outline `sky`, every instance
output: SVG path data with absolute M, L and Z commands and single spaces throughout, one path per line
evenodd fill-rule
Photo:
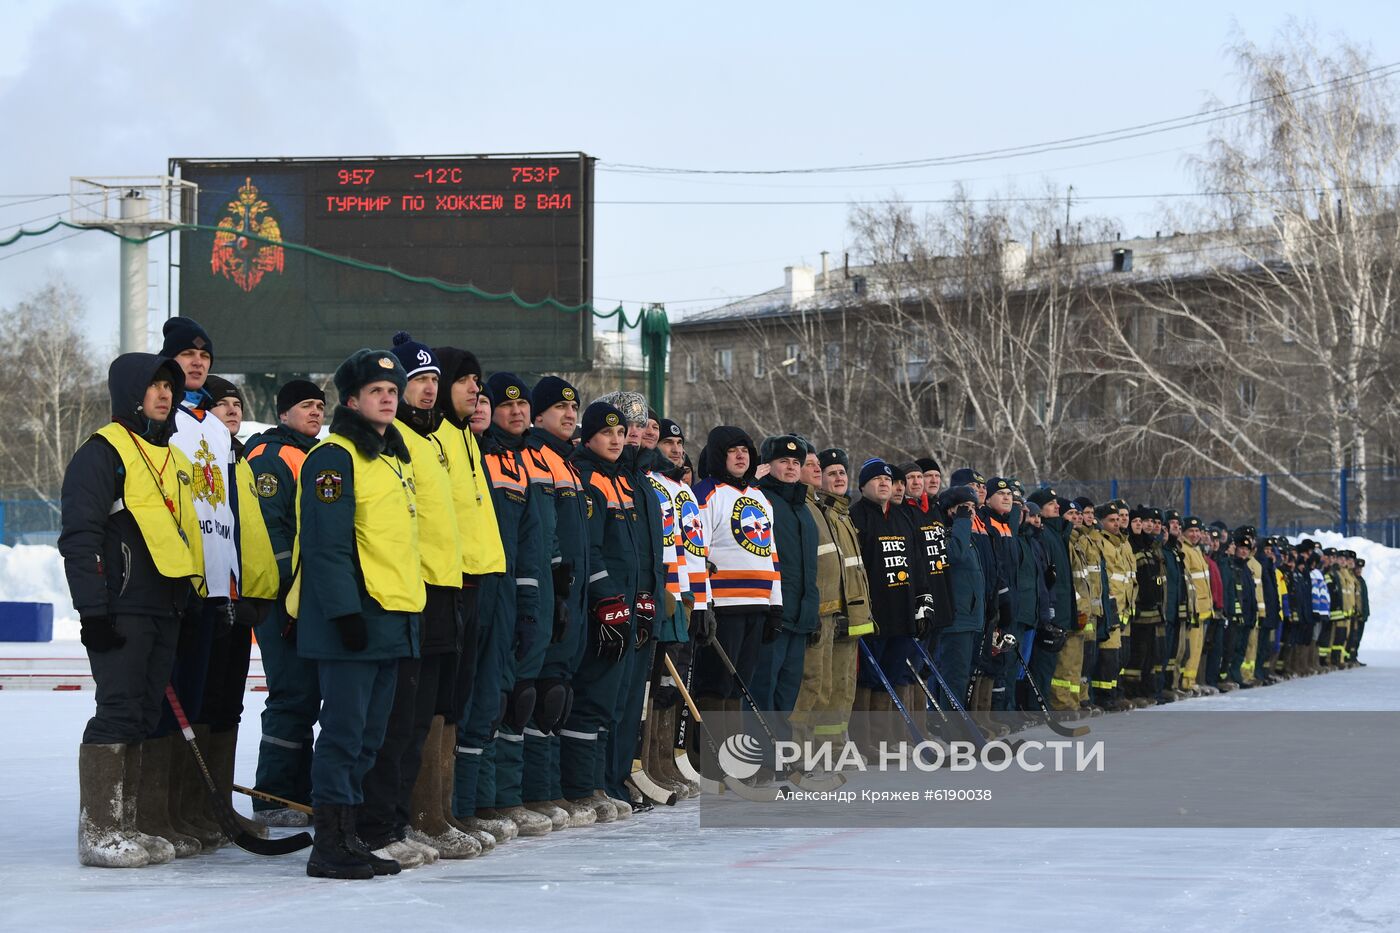
M 1377 64 L 1400 60 L 1400 5 L 1375 2 L 1100 4 L 709 3 L 689 9 L 628 2 L 608 4 L 247 0 L 235 5 L 149 0 L 74 2 L 3 1 L 0 17 L 0 239 L 64 215 L 67 198 L 15 203 L 68 190 L 70 175 L 162 175 L 171 156 L 336 156 L 581 150 L 597 158 L 594 302 L 600 308 L 662 302 L 674 318 L 782 284 L 784 265 L 818 265 L 824 249 L 835 266 L 854 243 L 847 220 L 852 202 L 946 198 L 960 182 L 978 196 L 1073 185 L 1076 198 L 1192 191 L 1188 157 L 1206 140 L 1207 126 L 1092 147 L 960 166 L 840 174 L 648 176 L 619 171 L 622 164 L 711 169 L 784 169 L 912 160 L 1035 143 L 1197 113 L 1210 102 L 1244 99 L 1228 48 L 1238 36 L 1268 45 L 1291 18 L 1312 24 L 1324 42 L 1337 36 L 1368 44 Z M 60 277 L 83 295 L 94 344 L 116 345 L 118 297 L 117 244 L 104 234 L 60 232 L 0 249 L 0 308 Z M 1152 234 L 1166 205 L 1150 199 L 1093 200 L 1093 211 L 1117 217 L 1124 237 Z M 152 332 L 167 312 L 165 248 L 152 249 Z

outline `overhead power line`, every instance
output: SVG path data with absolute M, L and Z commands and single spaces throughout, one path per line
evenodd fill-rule
M 1330 80 L 1290 89 L 1239 103 L 1212 108 L 1193 114 L 1092 133 L 1023 145 L 911 160 L 817 167 L 765 169 L 716 169 L 658 166 L 629 163 L 600 163 L 600 170 L 632 174 L 724 175 L 796 175 L 870 172 L 961 165 L 1100 145 L 1192 127 L 1246 114 L 1268 103 L 1286 97 L 1306 99 L 1339 88 L 1388 78 L 1400 71 L 1400 62 L 1392 62 Z

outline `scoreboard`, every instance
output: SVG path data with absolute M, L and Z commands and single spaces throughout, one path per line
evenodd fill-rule
M 199 186 L 197 224 L 213 230 L 181 231 L 178 260 L 180 313 L 195 318 L 208 330 L 216 348 L 215 370 L 222 373 L 328 373 L 359 347 L 388 348 L 394 331 L 407 330 L 429 346 L 454 345 L 473 350 L 486 370 L 513 369 L 528 372 L 587 370 L 593 357 L 591 312 L 520 306 L 550 299 L 569 309 L 592 302 L 593 158 L 579 152 L 560 154 L 487 155 L 313 159 L 171 159 L 170 173 Z M 490 293 L 514 293 L 520 302 L 486 300 L 280 245 L 301 244 L 338 257 Z

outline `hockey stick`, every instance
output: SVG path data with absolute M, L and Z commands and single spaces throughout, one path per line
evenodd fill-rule
M 862 637 L 856 637 L 865 662 L 878 676 L 893 704 L 903 719 L 907 729 L 914 740 L 915 747 L 928 741 L 915 724 L 910 714 L 898 696 L 897 692 L 885 673 L 876 660 L 871 649 Z
M 939 715 L 944 725 L 949 725 L 950 721 L 946 713 L 938 702 L 935 695 L 928 687 L 918 669 L 910 658 L 906 657 L 905 663 L 924 693 L 926 700 Z
M 644 795 L 657 803 L 666 806 L 674 806 L 677 800 L 677 794 L 673 791 L 663 788 L 645 772 L 644 761 L 634 757 L 630 777 L 633 784 Z M 650 703 L 651 677 L 648 676 L 644 689 L 639 746 L 642 751 L 643 759 L 650 740 L 654 720 L 648 715 Z M 649 665 L 654 663 L 654 652 L 649 660 Z
M 682 704 L 677 717 L 677 725 L 673 741 L 672 753 L 674 757 L 677 769 L 687 780 L 700 785 L 704 791 L 706 786 L 702 783 L 703 777 L 689 760 L 688 753 L 688 734 L 691 716 L 689 706 Z M 680 685 L 680 681 L 674 664 L 670 662 L 669 655 L 663 651 L 662 655 L 674 683 Z M 693 661 L 688 664 L 684 687 L 689 688 L 695 666 Z M 716 788 L 715 793 L 721 793 L 724 787 L 717 782 L 709 781 Z
M 289 854 L 309 847 L 313 841 L 311 834 L 302 832 L 286 837 L 261 839 L 243 829 L 229 803 L 220 792 L 196 743 L 194 733 L 187 719 L 173 685 L 167 684 L 165 694 L 191 752 L 194 756 L 202 775 L 212 810 L 224 834 L 240 848 L 258 855 L 273 856 Z
M 686 753 L 676 757 L 677 768 L 685 778 L 698 784 L 703 792 L 718 795 L 723 793 L 726 785 L 704 776 L 691 764 Z M 689 718 L 699 725 L 700 718 L 688 689 L 688 684 L 682 681 L 673 663 L 667 654 L 663 652 L 662 657 L 666 667 L 676 685 L 678 692 L 683 700 L 683 707 Z
M 249 788 L 236 783 L 232 785 L 232 790 L 250 797 L 279 804 L 289 809 L 309 815 L 313 815 L 314 811 L 311 806 L 297 802 L 253 788 Z
M 751 709 L 757 722 L 769 741 L 771 747 L 775 748 L 778 740 L 763 716 L 758 705 L 719 641 L 715 640 L 709 646 L 717 655 L 737 685 Z M 805 789 L 820 790 L 833 790 L 847 783 L 845 777 L 834 773 L 829 780 L 806 777 L 800 771 L 793 769 L 784 776 L 794 784 Z
M 755 802 L 771 802 L 777 798 L 776 788 L 762 789 L 752 788 L 729 775 L 723 777 L 722 784 L 700 775 L 699 782 L 703 791 L 716 794 L 722 793 L 723 788 L 727 788 L 739 796 Z M 678 690 L 703 738 L 707 744 L 712 760 L 719 762 L 719 750 L 690 693 L 675 673 L 674 666 L 666 656 L 667 666 L 675 678 Z
M 1039 686 L 1031 674 L 1025 661 L 1021 659 L 1020 653 L 1016 651 L 1016 657 L 1022 672 L 1031 689 L 1044 718 L 1046 725 L 1057 734 L 1068 737 L 1080 737 L 1088 734 L 1091 730 L 1086 726 L 1068 727 L 1058 722 L 1053 716 Z
M 968 713 L 963 705 L 951 690 L 943 676 L 934 663 L 932 658 L 928 651 L 919 640 L 915 638 L 914 642 L 922 657 L 924 662 L 940 685 L 955 711 L 961 716 L 968 731 L 979 750 L 986 744 L 986 739 L 982 731 Z

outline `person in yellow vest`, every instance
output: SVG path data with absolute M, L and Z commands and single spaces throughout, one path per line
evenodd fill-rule
M 437 710 L 444 722 L 430 728 L 425 757 L 437 741 L 438 783 L 435 789 L 442 799 L 441 814 L 446 823 L 474 837 L 486 853 L 516 829 L 509 821 L 486 821 L 474 816 L 479 757 L 468 744 L 459 742 L 459 724 L 466 719 L 475 683 L 475 676 L 481 652 L 489 647 L 479 640 L 479 597 L 483 583 L 492 577 L 503 578 L 507 564 L 490 491 L 489 479 L 476 436 L 490 420 L 489 400 L 480 428 L 472 422 L 482 400 L 482 367 L 473 353 L 456 347 L 444 346 L 432 348 L 442 370 L 442 383 L 436 403 L 444 418 L 433 436 L 443 444 L 461 541 L 463 584 L 461 606 L 462 625 L 454 671 L 443 673 L 449 688 Z M 415 816 L 415 823 L 424 831 L 429 820 Z
M 285 608 L 297 622 L 297 653 L 317 662 L 322 704 L 312 766 L 315 841 L 305 871 L 312 877 L 359 879 L 400 872 L 399 862 L 373 854 L 357 836 L 355 809 L 364 803 L 363 782 L 382 744 L 393 701 L 400 659 L 419 655 L 419 615 L 427 598 L 419 554 L 416 478 L 412 458 L 395 423 L 406 374 L 391 352 L 358 350 L 337 368 L 334 379 L 341 401 L 334 412 L 329 435 L 306 456 L 299 479 L 298 533 L 293 560 L 298 569 Z
M 178 853 L 168 838 L 153 831 L 170 831 L 168 813 L 149 821 L 138 820 L 138 800 L 143 791 L 162 802 L 169 763 L 168 737 L 151 744 L 165 743 L 166 759 L 151 769 L 151 783 L 146 782 L 142 743 L 158 723 L 165 686 L 170 682 L 181 620 L 193 598 L 204 594 L 202 541 L 194 509 L 190 461 L 169 443 L 174 399 L 183 392 L 184 374 L 172 360 L 143 352 L 120 355 L 110 366 L 108 381 L 113 420 L 80 446 L 65 471 L 61 495 L 61 531 L 58 543 L 73 604 L 80 616 L 81 635 L 95 682 L 96 711 L 85 728 L 79 753 L 79 859 L 82 864 L 103 867 L 133 867 L 170 862 Z M 179 855 L 199 853 L 199 843 L 189 840 Z
M 240 573 L 238 599 L 232 602 L 231 625 L 216 631 L 212 640 L 202 714 L 210 729 L 205 757 L 222 796 L 232 801 L 237 742 L 250 659 L 252 632 L 268 612 L 278 594 L 278 568 L 249 463 L 242 443 L 236 437 L 243 424 L 243 401 L 240 389 L 227 379 L 210 374 L 203 387 L 214 402 L 209 411 L 223 423 L 230 433 L 233 467 L 229 492 L 236 520 L 235 531 Z M 265 824 L 245 818 L 233 808 L 245 830 L 263 838 L 268 834 Z
M 441 819 L 417 833 L 410 833 L 410 816 L 415 809 L 429 809 L 421 788 L 418 808 L 412 798 L 423 763 L 423 751 L 437 707 L 445 659 L 457 652 L 463 562 L 443 442 L 434 434 L 443 417 L 435 407 L 442 369 L 431 350 L 402 331 L 394 335 L 392 352 L 406 371 L 408 381 L 398 406 L 397 428 L 411 456 L 415 478 L 419 550 L 427 600 L 420 618 L 420 655 L 400 658 L 395 692 L 384 742 L 363 783 L 365 802 L 357 814 L 357 827 L 367 846 L 378 855 L 398 861 L 405 868 L 413 868 L 440 858 L 471 858 L 482 853 L 479 842 Z M 439 793 L 434 809 L 442 807 Z M 439 767 L 435 756 L 430 767 Z

